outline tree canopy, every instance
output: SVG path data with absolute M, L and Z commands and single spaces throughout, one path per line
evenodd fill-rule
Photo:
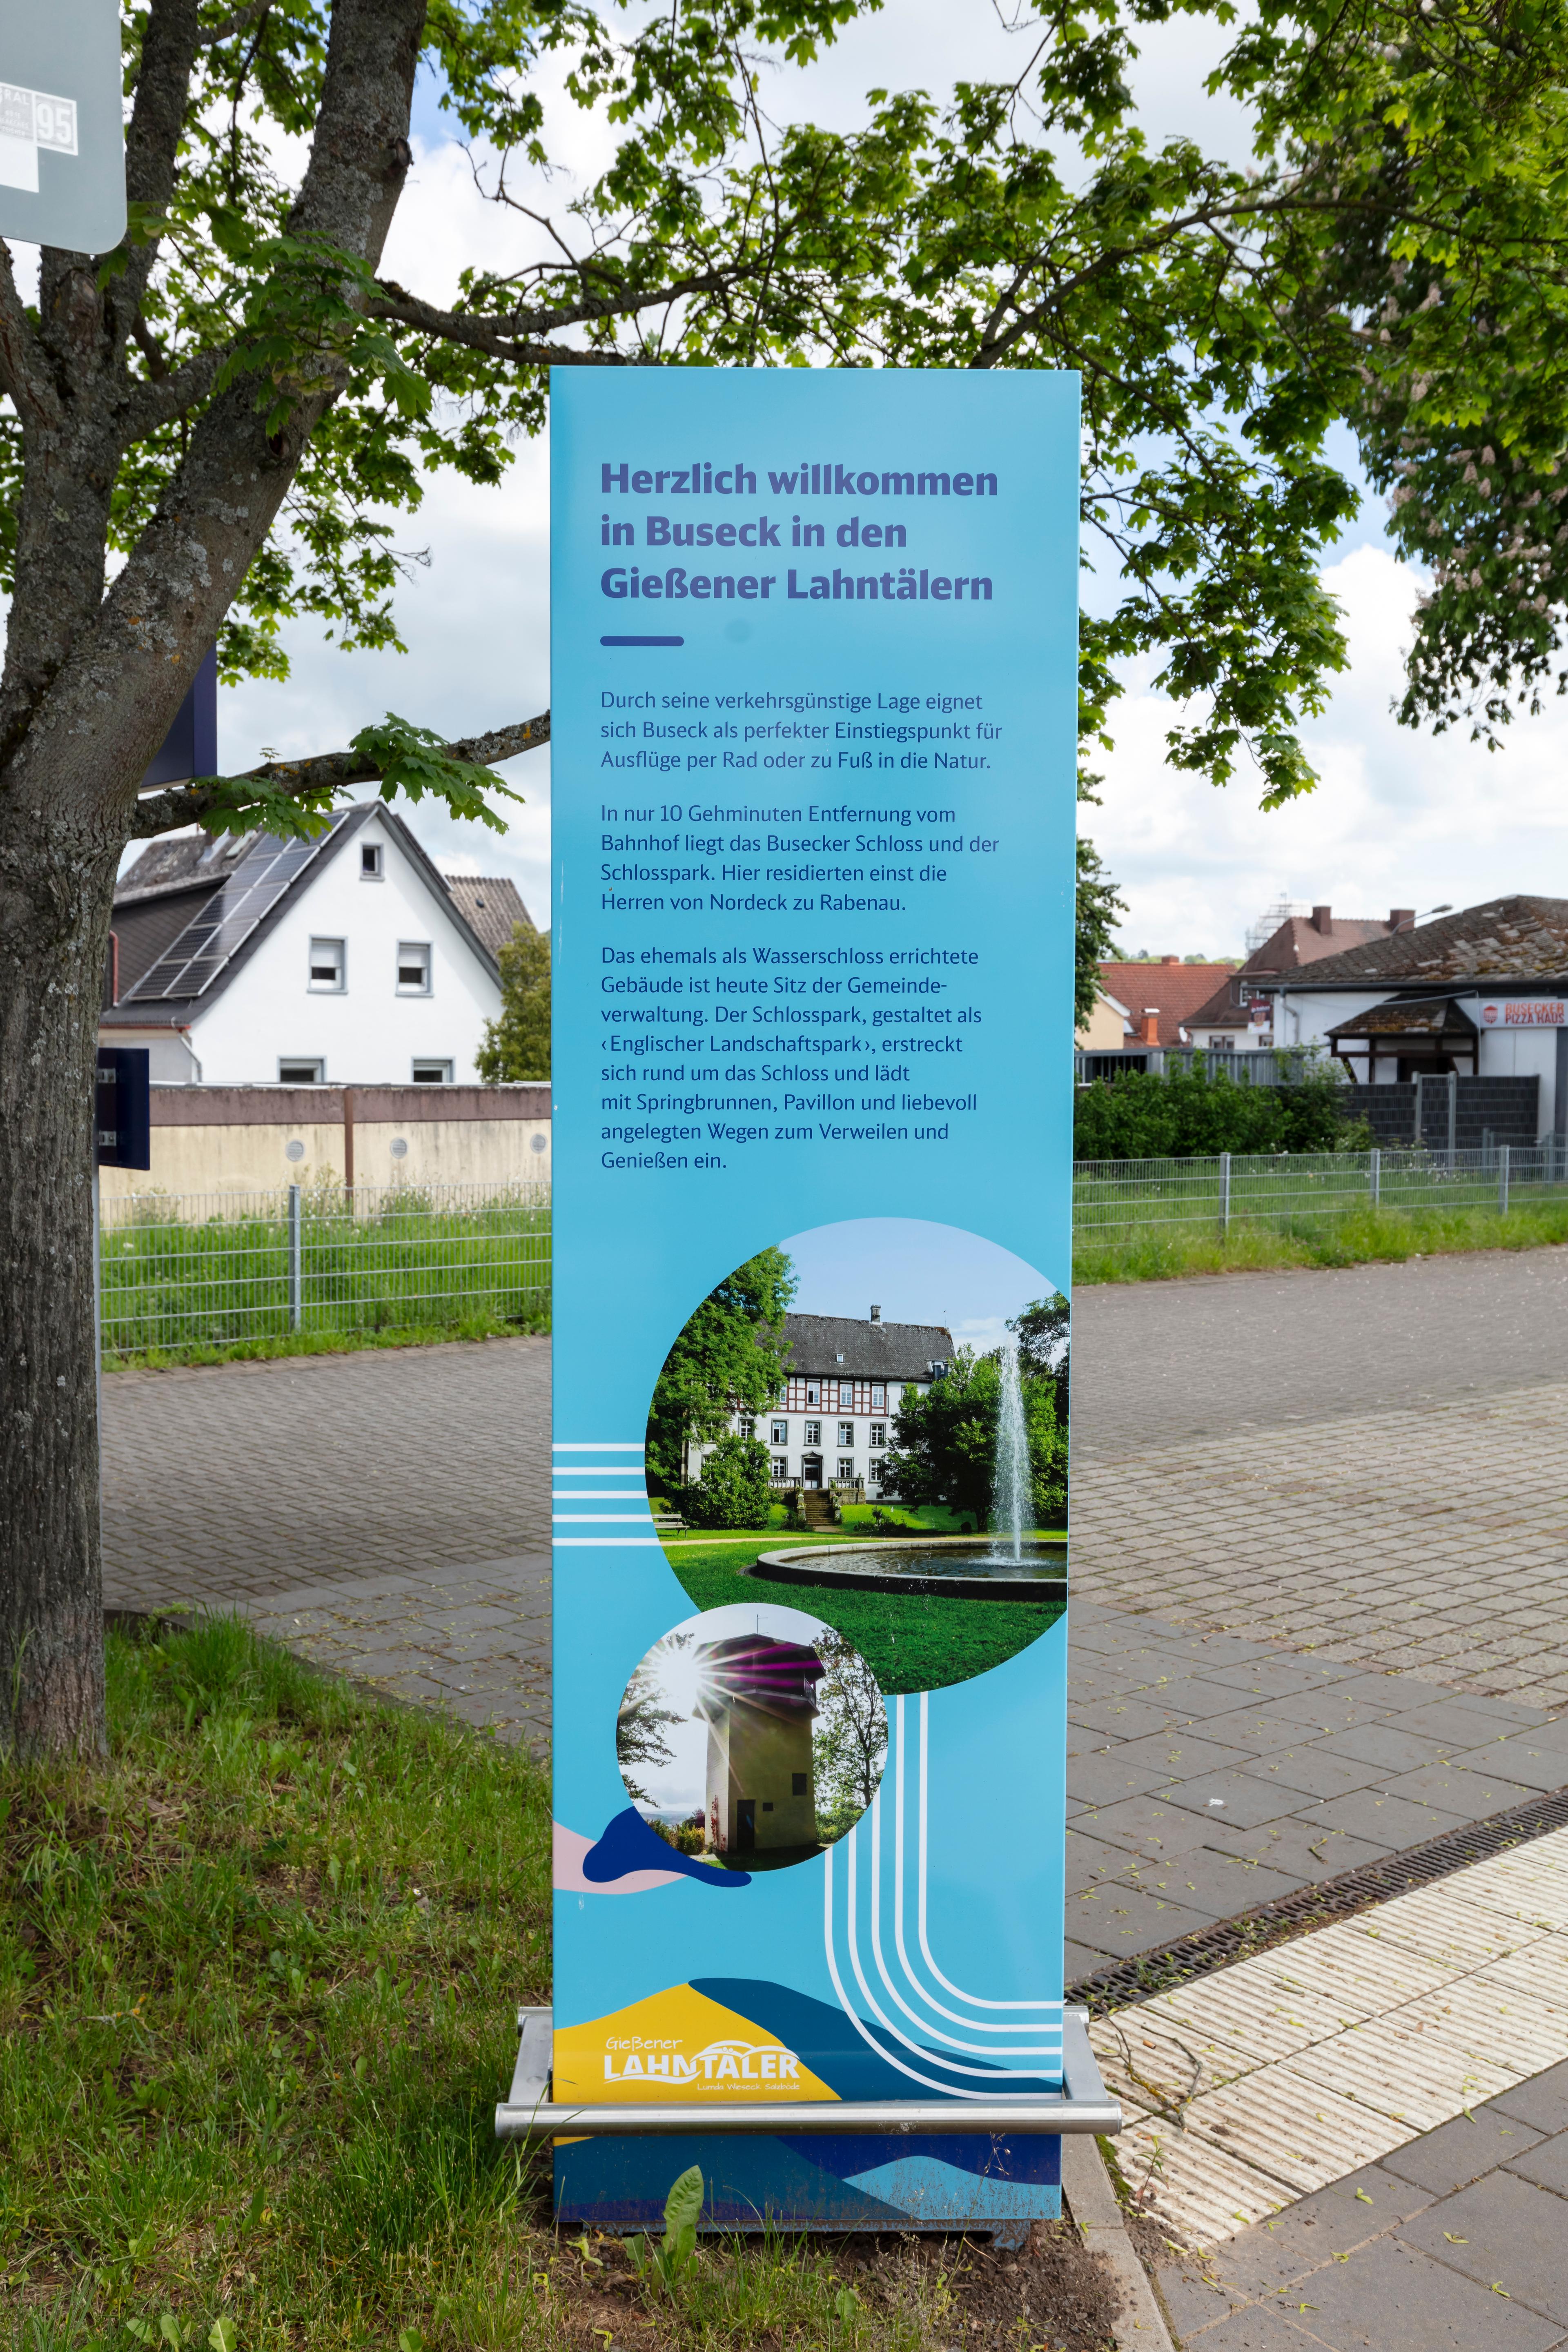
M 955 1512 L 973 1514 L 978 1528 L 986 1522 L 993 1505 L 997 1425 L 1001 1393 L 1001 1364 L 998 1351 L 981 1355 L 961 1346 L 946 1372 L 923 1393 L 906 1386 L 894 1420 L 893 1444 L 885 1459 L 885 1485 L 905 1503 L 942 1505 Z M 1031 1473 L 1034 1526 L 1044 1528 L 1058 1525 L 1066 1505 L 1068 1428 L 1058 1420 L 1056 1380 L 1025 1367 L 1020 1350 L 1021 1384 Z
M 505 1081 L 548 1080 L 551 1076 L 551 936 L 518 924 L 499 954 L 502 1003 L 499 1018 L 486 1023 L 484 1040 L 475 1057 L 480 1077 L 489 1085 Z
M 791 1262 L 784 1252 L 771 1246 L 733 1270 L 689 1316 L 664 1361 L 650 1406 L 646 1454 L 649 1481 L 672 1490 L 684 1486 L 687 1444 L 717 1444 L 728 1433 L 732 1413 L 756 1413 L 773 1404 L 784 1391 L 783 1320 L 797 1285 Z M 727 1453 L 722 1481 L 726 1493 L 733 1475 L 745 1484 L 744 1462 Z

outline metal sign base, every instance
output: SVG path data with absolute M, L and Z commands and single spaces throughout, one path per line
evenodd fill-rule
M 1114 2134 L 1121 2128 L 1121 2107 L 1106 2091 L 1087 2036 L 1088 2011 L 1069 2008 L 1064 2017 L 1064 2089 L 1058 2096 L 975 2101 L 863 2101 L 556 2105 L 552 2098 L 552 2010 L 520 2009 L 518 2057 L 508 2097 L 496 2107 L 497 2137 L 535 2142 L 554 2140 L 558 2219 L 615 2231 L 658 2227 L 669 2179 L 695 2161 L 710 2182 L 703 2228 L 731 2232 L 773 2226 L 795 2231 L 979 2231 L 1003 2244 L 1021 2242 L 1030 2221 L 1059 2214 L 1059 2138 L 1064 2134 Z

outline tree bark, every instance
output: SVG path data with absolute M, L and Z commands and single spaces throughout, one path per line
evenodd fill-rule
M 91 1198 L 93 1075 L 102 971 L 121 836 L 112 823 L 72 826 L 67 837 L 56 814 L 0 793 L 0 1263 L 3 1266 L 5 1350 L 0 1383 L 0 1752 L 99 1754 L 105 1748 Z
M 103 1752 L 105 1740 L 91 1202 L 92 1069 L 117 862 L 134 819 L 138 784 L 284 499 L 310 435 L 335 396 L 330 386 L 301 399 L 281 431 L 268 436 L 253 380 L 234 384 L 196 422 L 184 464 L 114 583 L 104 593 L 104 520 L 119 457 L 132 435 L 113 281 L 102 291 L 86 257 L 44 252 L 37 338 L 21 313 L 0 247 L 0 381 L 23 418 L 25 456 L 17 572 L 0 696 L 0 1232 L 4 1358 L 0 1369 L 0 1753 Z M 426 0 L 336 0 L 312 154 L 289 222 L 376 266 L 411 159 L 406 135 Z M 142 72 L 169 85 L 140 92 L 130 147 L 132 180 L 144 171 L 137 141 L 157 148 L 157 101 L 177 110 L 197 31 L 195 0 L 156 0 Z

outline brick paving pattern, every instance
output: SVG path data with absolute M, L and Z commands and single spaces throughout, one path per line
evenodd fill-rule
M 1184 2352 L 1552 2352 L 1568 2337 L 1568 2069 L 1566 2063 L 1504 2093 L 1228 2241 L 1209 2263 L 1171 2261 L 1158 2271 L 1158 2285 Z

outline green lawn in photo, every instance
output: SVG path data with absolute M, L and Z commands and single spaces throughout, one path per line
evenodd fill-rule
M 665 1538 L 664 1549 L 672 1570 L 699 1610 L 763 1601 L 802 1611 L 833 1626 L 864 1655 L 885 1696 L 936 1689 L 965 1681 L 1011 1658 L 1041 1636 L 1062 1615 L 1062 1603 L 954 1600 L 926 1594 L 852 1593 L 838 1588 L 801 1583 L 770 1584 L 741 1573 L 764 1551 L 786 1548 L 776 1534 L 739 1538 L 733 1543 Z M 825 1551 L 842 1548 L 846 1536 L 816 1539 Z M 809 1538 L 791 1549 L 813 1548 Z

